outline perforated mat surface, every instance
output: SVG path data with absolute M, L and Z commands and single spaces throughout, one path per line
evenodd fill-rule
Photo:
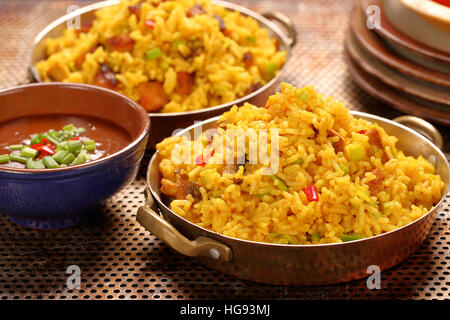
M 439 212 L 427 240 L 412 256 L 398 266 L 382 273 L 381 290 L 368 290 L 365 279 L 337 285 L 314 287 L 292 287 L 258 284 L 226 276 L 205 267 L 190 258 L 179 255 L 141 227 L 135 220 L 136 209 L 144 203 L 145 172 L 149 159 L 147 154 L 137 178 L 132 184 L 109 200 L 105 207 L 81 226 L 60 231 L 41 231 L 26 229 L 12 223 L 4 216 L 0 214 L 0 299 L 312 299 L 449 299 L 450 276 L 449 245 L 450 196 L 445 200 L 444 209 Z M 292 1 L 247 0 L 238 2 L 258 12 L 280 11 L 291 17 L 296 24 L 299 40 L 282 80 L 300 86 L 313 84 L 319 92 L 341 98 L 351 109 L 364 111 L 391 118 L 401 114 L 369 97 L 350 80 L 342 54 L 344 37 L 352 4 L 352 1 L 314 0 Z M 0 6 L 0 88 L 11 87 L 25 79 L 33 37 L 47 24 L 65 13 L 70 4 L 86 5 L 93 1 L 2 0 Z M 81 268 L 81 288 L 69 290 L 66 285 L 68 275 L 66 271 L 71 264 Z M 446 153 L 450 152 L 448 128 L 439 126 L 446 142 Z

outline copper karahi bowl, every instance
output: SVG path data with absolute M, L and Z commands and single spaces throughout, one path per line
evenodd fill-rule
M 260 14 L 241 6 L 224 1 L 212 0 L 211 2 L 216 5 L 222 6 L 230 10 L 238 11 L 245 16 L 249 16 L 257 21 L 261 27 L 267 29 L 270 36 L 276 38 L 280 45 L 279 49 L 287 51 L 286 62 L 282 67 L 277 75 L 262 87 L 241 98 L 219 105 L 197 110 L 185 112 L 165 113 L 149 113 L 151 120 L 152 126 L 149 138 L 149 148 L 153 148 L 157 142 L 171 135 L 174 130 L 188 126 L 194 123 L 194 121 L 202 121 L 221 114 L 228 110 L 234 105 L 242 105 L 246 102 L 259 106 L 263 106 L 268 97 L 276 90 L 280 83 L 282 75 L 291 56 L 291 50 L 296 44 L 297 35 L 295 27 L 292 21 L 286 16 L 279 12 L 269 12 Z M 42 82 L 39 72 L 33 67 L 36 63 L 46 58 L 45 49 L 45 40 L 61 36 L 67 27 L 67 22 L 79 16 L 82 24 L 87 24 L 95 18 L 94 14 L 97 9 L 118 4 L 119 0 L 108 0 L 100 2 L 81 8 L 62 17 L 56 20 L 43 29 L 34 40 L 30 60 L 29 76 L 31 81 Z M 287 36 L 273 21 L 275 21 L 284 26 L 287 32 Z
M 138 209 L 137 220 L 145 228 L 181 254 L 195 257 L 202 263 L 223 273 L 247 280 L 271 284 L 292 285 L 324 285 L 354 280 L 370 276 L 374 270 L 385 270 L 394 266 L 412 254 L 425 239 L 435 219 L 437 212 L 442 208 L 445 197 L 449 190 L 449 181 L 450 171 L 446 157 L 439 149 L 442 145 L 442 137 L 432 125 L 419 118 L 408 116 L 398 118 L 393 121 L 361 112 L 350 111 L 354 117 L 377 123 L 389 134 L 398 137 L 397 147 L 407 155 L 417 156 L 421 155 L 435 165 L 436 173 L 440 175 L 446 186 L 439 203 L 431 210 L 420 218 L 396 230 L 360 240 L 340 243 L 312 245 L 290 245 L 256 242 L 233 238 L 202 228 L 174 213 L 163 200 L 160 190 L 159 153 L 155 153 L 149 163 L 147 174 L 147 203 Z M 177 134 L 182 135 L 188 132 L 193 134 L 194 129 L 200 126 L 206 130 L 217 122 L 217 117 L 189 127 Z

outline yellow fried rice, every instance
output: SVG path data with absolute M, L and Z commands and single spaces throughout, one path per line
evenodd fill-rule
M 91 26 L 81 25 L 81 29 L 66 28 L 62 37 L 49 39 L 45 42 L 46 58 L 35 65 L 43 81 L 61 81 L 102 85 L 116 90 L 141 103 L 151 112 L 181 112 L 210 107 L 232 101 L 245 95 L 268 82 L 277 74 L 285 62 L 286 52 L 278 49 L 277 39 L 270 37 L 268 30 L 261 28 L 256 20 L 235 11 L 228 10 L 221 6 L 212 4 L 209 0 L 181 0 L 171 1 L 149 0 L 122 0 L 120 4 L 103 8 L 96 11 L 96 18 Z M 139 89 L 139 85 L 147 82 L 157 82 L 163 98 L 155 105 L 151 103 L 148 108 L 142 100 L 143 93 Z M 98 80 L 98 74 L 103 67 L 110 73 L 109 78 L 114 78 L 114 84 L 109 84 Z M 188 88 L 180 91 L 176 89 L 183 85 L 179 76 L 180 72 L 190 75 Z M 128 48 L 124 42 L 128 41 L 132 44 Z M 114 47 L 113 38 L 120 47 Z M 156 92 L 152 91 L 147 95 L 154 96 Z
M 441 198 L 444 184 L 431 163 L 422 157 L 414 158 L 405 154 L 396 148 L 397 137 L 387 135 L 383 128 L 374 123 L 353 117 L 343 103 L 330 97 L 326 98 L 314 91 L 313 87 L 297 88 L 283 82 L 280 92 L 273 95 L 268 99 L 266 109 L 247 104 L 239 108 L 235 106 L 221 116 L 217 126 L 218 133 L 233 129 L 279 130 L 279 169 L 273 176 L 262 174 L 261 169 L 269 165 L 244 163 L 231 170 L 229 164 L 223 164 L 225 152 L 211 152 L 211 139 L 203 135 L 202 139 L 203 151 L 202 162 L 180 163 L 172 158 L 180 146 L 192 146 L 196 141 L 190 141 L 185 137 L 169 137 L 157 145 L 161 161 L 159 167 L 162 178 L 161 190 L 169 196 L 170 208 L 177 214 L 200 226 L 231 237 L 263 242 L 291 244 L 308 244 L 333 243 L 369 237 L 394 230 L 419 218 L 429 211 Z M 307 193 L 313 185 L 317 192 L 317 200 Z M 193 152 L 189 156 L 191 160 L 196 156 Z M 246 156 L 250 149 L 246 146 Z M 269 151 L 272 142 L 269 138 Z

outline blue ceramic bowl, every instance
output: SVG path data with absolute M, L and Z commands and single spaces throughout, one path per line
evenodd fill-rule
M 113 91 L 88 85 L 61 83 L 28 84 L 27 85 L 0 91 L 0 133 L 2 124 L 21 119 L 32 126 L 34 116 L 42 116 L 46 115 L 68 117 L 88 117 L 110 123 L 115 127 L 119 127 L 128 134 L 129 141 L 121 142 L 123 146 L 116 147 L 117 151 L 97 160 L 80 165 L 54 169 L 31 170 L 0 165 L 0 212 L 6 215 L 12 221 L 23 226 L 41 229 L 61 229 L 77 225 L 87 218 L 95 208 L 99 207 L 109 198 L 131 182 L 135 178 L 146 147 L 150 125 L 150 120 L 145 110 L 132 100 Z M 0 145 L 8 142 L 3 141 L 5 134 L 0 134 Z

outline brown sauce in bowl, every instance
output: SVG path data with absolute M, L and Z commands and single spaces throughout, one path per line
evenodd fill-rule
M 82 133 L 80 139 L 84 137 L 95 140 L 97 147 L 95 151 L 91 156 L 91 161 L 116 153 L 132 142 L 132 137 L 124 128 L 110 121 L 96 117 L 76 115 L 71 116 L 65 115 L 49 114 L 51 115 L 36 115 L 10 120 L 0 123 L 0 154 L 10 154 L 9 145 L 29 143 L 30 136 L 37 133 L 46 132 L 52 129 L 59 130 L 65 125 L 72 124 L 76 127 L 82 127 L 86 129 L 86 132 Z M 0 168 L 4 167 L 9 168 L 25 168 L 24 164 L 17 162 L 10 161 L 10 163 L 0 164 Z

